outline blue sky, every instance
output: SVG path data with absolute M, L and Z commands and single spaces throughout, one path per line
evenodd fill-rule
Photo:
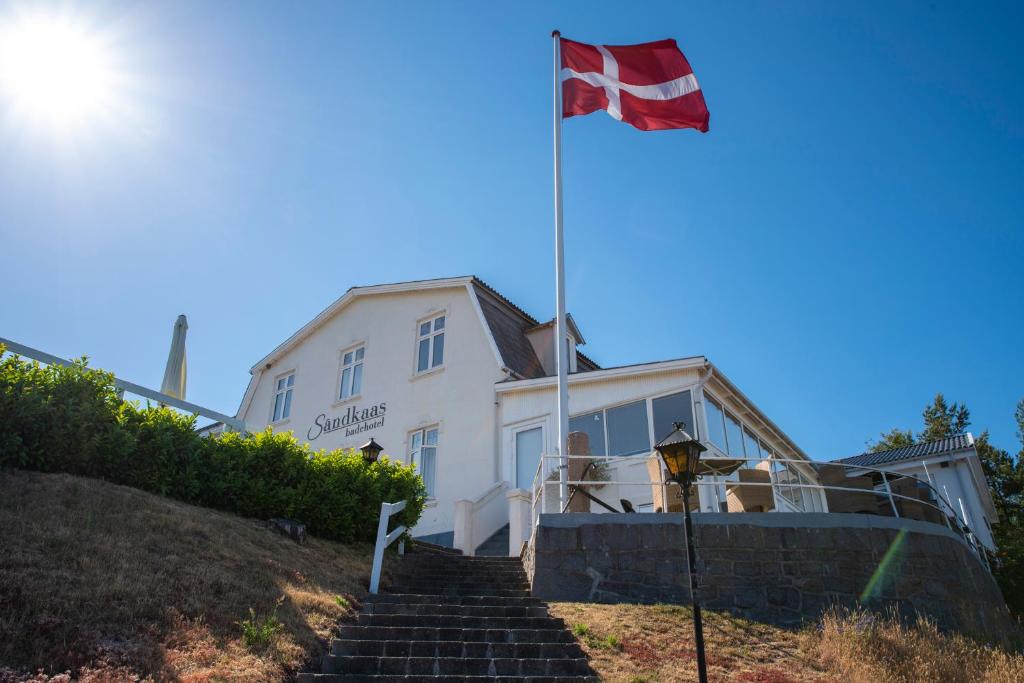
M 189 399 L 233 414 L 253 363 L 352 285 L 475 273 L 540 319 L 553 315 L 551 159 L 551 28 L 579 41 L 624 44 L 675 37 L 696 71 L 711 112 L 711 131 L 641 133 L 600 113 L 567 121 L 564 130 L 568 305 L 590 343 L 584 350 L 604 366 L 705 354 L 814 458 L 846 456 L 892 425 L 919 428 L 921 409 L 937 391 L 971 406 L 974 432 L 989 428 L 998 446 L 1017 449 L 1011 412 L 1024 393 L 1024 231 L 1024 55 L 1018 43 L 1024 24 L 1019 6 L 906 3 L 609 3 L 300 3 L 37 3 L 33 7 L 68 13 L 106 38 L 125 75 L 119 114 L 63 136 L 0 111 L 0 262 L 4 272 L 0 335 L 64 356 L 83 355 L 129 380 L 158 387 L 176 314 L 189 315 Z M 19 5 L 0 5 L 1 20 Z

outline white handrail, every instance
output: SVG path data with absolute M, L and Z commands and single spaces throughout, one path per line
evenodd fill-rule
M 173 407 L 186 412 L 196 414 L 219 421 L 239 432 L 246 432 L 246 424 L 241 420 L 178 398 L 114 377 L 115 388 L 122 393 L 126 392 L 156 401 Z M 74 364 L 70 361 L 8 339 L 0 337 L 0 345 L 6 346 L 6 351 L 16 355 L 26 357 L 50 365 L 70 366 Z
M 380 576 L 382 568 L 384 550 L 408 529 L 402 524 L 388 534 L 387 530 L 391 516 L 400 512 L 405 509 L 408 501 L 401 501 L 394 503 L 382 502 L 372 567 L 369 590 L 370 594 L 377 594 L 379 589 Z

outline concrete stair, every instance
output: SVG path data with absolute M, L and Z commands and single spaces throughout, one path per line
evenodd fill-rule
M 451 549 L 417 543 L 411 552 L 395 562 L 388 592 L 369 596 L 355 622 L 345 624 L 322 662 L 322 673 L 299 673 L 298 683 L 359 683 L 467 681 L 578 683 L 598 681 L 577 642 L 561 620 L 550 616 L 544 603 L 530 596 L 528 582 L 518 557 L 466 557 Z
M 492 535 L 478 547 L 475 552 L 476 556 L 500 556 L 507 557 L 509 553 L 510 531 L 510 526 L 506 524 Z

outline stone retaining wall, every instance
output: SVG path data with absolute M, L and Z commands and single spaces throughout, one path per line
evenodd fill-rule
M 792 627 L 817 617 L 828 605 L 863 606 L 879 611 L 894 609 L 904 616 L 929 615 L 945 628 L 992 633 L 1009 626 L 1005 602 L 992 577 L 964 541 L 945 527 L 912 520 L 864 515 L 817 513 L 694 514 L 701 601 L 706 608 L 729 610 L 751 619 Z M 543 515 L 524 559 L 534 595 L 548 600 L 606 602 L 685 602 L 690 601 L 682 513 L 670 514 L 581 514 Z

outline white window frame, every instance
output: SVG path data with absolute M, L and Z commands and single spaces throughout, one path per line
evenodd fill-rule
M 427 479 L 424 475 L 422 464 L 422 453 L 424 448 L 433 448 L 433 466 L 431 486 L 428 486 L 427 495 L 428 500 L 436 500 L 437 482 L 437 453 L 439 449 L 440 433 L 440 424 L 432 424 L 413 429 L 408 434 L 407 439 L 410 465 L 418 465 L 419 473 L 424 479 L 424 483 L 428 484 Z M 426 444 L 428 433 L 432 431 L 436 433 L 435 443 L 430 445 Z M 415 446 L 416 435 L 420 437 L 419 446 Z
M 270 406 L 270 424 L 281 424 L 287 422 L 290 418 L 290 413 L 294 400 L 295 378 L 296 374 L 295 370 L 290 370 L 274 377 L 272 398 Z M 278 396 L 284 396 L 283 400 L 281 416 L 277 417 Z M 279 387 L 282 381 L 286 382 L 284 388 Z M 291 382 L 287 382 L 290 378 Z
M 416 321 L 416 341 L 414 347 L 414 375 L 422 375 L 444 369 L 449 351 L 446 337 L 443 342 L 442 359 L 440 363 L 434 365 L 434 359 L 436 347 L 436 336 L 445 337 L 449 326 L 449 319 L 448 310 L 433 313 Z M 419 353 L 420 345 L 423 340 L 428 340 L 428 351 L 427 366 L 424 370 L 419 368 Z M 431 326 L 427 334 L 421 334 L 421 327 L 427 323 Z M 440 330 L 436 329 L 436 320 L 444 318 L 443 326 Z
M 334 398 L 338 402 L 345 402 L 361 396 L 362 383 L 365 378 L 365 357 L 367 345 L 365 342 L 359 342 L 340 351 L 339 356 L 338 387 Z M 354 382 L 355 370 L 356 366 L 360 366 L 360 383 L 358 391 L 352 391 L 351 387 Z M 345 376 L 345 370 L 352 370 L 349 379 L 349 395 L 344 395 L 346 387 Z M 352 353 L 352 360 L 347 365 L 345 361 L 345 355 Z M 363 350 L 363 355 L 359 360 L 355 357 L 359 350 Z

